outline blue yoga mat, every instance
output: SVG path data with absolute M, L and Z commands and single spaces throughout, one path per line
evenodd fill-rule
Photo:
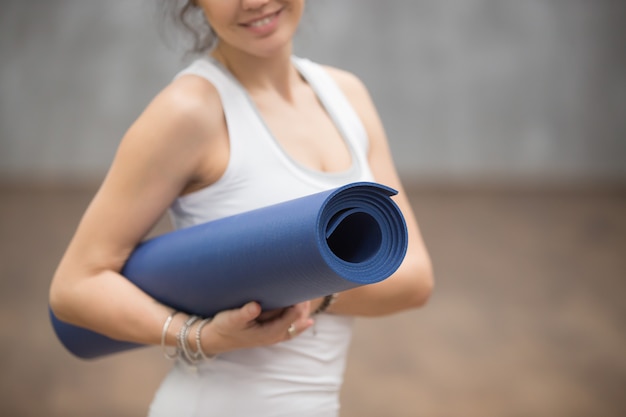
M 296 303 L 384 280 L 399 267 L 405 255 L 408 241 L 406 226 L 401 212 L 390 197 L 398 193 L 394 189 L 375 183 L 360 182 L 164 234 L 141 243 L 130 256 L 122 271 L 124 276 L 155 299 L 178 310 L 208 318 L 222 310 L 240 307 L 250 301 L 258 301 L 265 310 L 289 306 Z M 59 339 L 70 352 L 81 358 L 93 358 L 134 348 L 141 345 L 117 341 L 89 330 L 62 322 L 50 311 L 52 324 Z

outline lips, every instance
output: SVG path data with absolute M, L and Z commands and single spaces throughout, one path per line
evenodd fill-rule
M 264 16 L 239 24 L 246 27 L 255 28 L 259 28 L 269 24 L 279 15 L 282 10 L 282 8 L 274 12 L 266 14 Z

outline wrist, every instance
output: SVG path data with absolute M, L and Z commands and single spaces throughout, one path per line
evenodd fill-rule
M 172 311 L 171 313 L 165 321 L 163 325 L 163 331 L 162 335 L 161 344 L 164 349 L 168 348 L 177 347 L 178 343 L 177 338 L 180 330 L 189 317 L 188 315 L 178 311 Z
M 198 321 L 193 331 L 188 337 L 193 340 L 188 340 L 188 344 L 190 345 L 196 360 L 204 360 L 211 359 L 215 357 L 216 353 L 206 347 L 205 343 L 203 343 L 203 334 L 206 334 L 205 328 L 212 322 L 212 318 L 205 318 Z
M 161 338 L 161 345 L 164 355 L 168 359 L 173 359 L 180 358 L 189 364 L 194 365 L 201 361 L 213 358 L 214 354 L 210 354 L 203 341 L 203 336 L 207 333 L 204 329 L 212 320 L 208 318 L 203 319 L 197 316 L 189 315 L 173 311 L 164 321 Z
M 311 315 L 315 315 L 320 314 L 324 312 L 328 312 L 328 310 L 332 304 L 336 301 L 338 295 L 337 293 L 333 293 L 326 296 L 322 298 L 320 302 L 315 309 Z

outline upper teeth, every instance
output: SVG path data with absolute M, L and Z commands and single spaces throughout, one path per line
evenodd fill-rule
M 271 22 L 271 16 L 256 21 L 250 24 L 250 26 L 255 27 L 257 27 L 265 25 Z

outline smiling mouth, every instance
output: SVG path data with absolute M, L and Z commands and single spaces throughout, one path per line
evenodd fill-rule
M 271 14 L 259 19 L 255 20 L 251 22 L 242 24 L 244 26 L 255 28 L 261 27 L 270 23 L 282 10 L 282 9 L 279 10 Z

